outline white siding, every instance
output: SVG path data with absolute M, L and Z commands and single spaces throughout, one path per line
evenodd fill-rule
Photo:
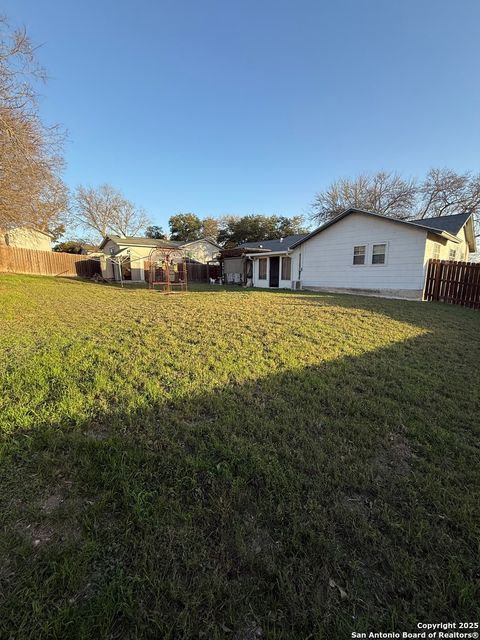
M 461 243 L 456 243 L 450 240 L 444 239 L 434 235 L 435 234 L 428 234 L 425 252 L 425 260 L 435 257 L 435 245 L 438 245 L 439 253 L 438 257 L 442 260 L 450 260 L 450 250 L 455 250 L 456 252 L 455 261 L 468 261 L 469 252 L 469 248 L 466 237 L 465 227 L 463 227 L 457 235 Z
M 204 264 L 217 259 L 219 252 L 219 248 L 206 239 L 202 239 L 188 244 L 184 248 L 186 255 L 190 258 Z
M 52 240 L 50 236 L 35 229 L 28 227 L 18 227 L 7 231 L 4 230 L 0 231 L 0 244 L 4 244 L 11 247 L 30 249 L 42 251 L 52 251 Z
M 282 262 L 283 256 L 280 256 L 279 273 L 279 286 L 274 288 L 292 288 L 292 280 L 298 280 L 298 270 L 297 257 L 293 254 L 289 254 L 291 261 L 291 279 L 286 280 L 281 279 L 282 271 Z M 269 282 L 270 276 L 270 261 L 269 257 L 266 257 L 267 261 L 267 276 L 266 280 L 259 280 L 259 262 L 260 258 L 253 258 L 253 286 L 256 287 L 270 288 Z
M 421 298 L 424 282 L 426 231 L 406 226 L 359 213 L 352 213 L 304 243 L 293 252 L 298 261 L 298 254 L 302 253 L 302 287 L 368 290 Z M 382 265 L 372 265 L 372 245 L 386 243 L 387 247 L 386 263 Z M 353 265 L 353 248 L 357 245 L 367 245 L 365 265 Z

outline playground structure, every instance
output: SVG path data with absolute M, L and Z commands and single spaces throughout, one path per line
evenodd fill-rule
M 153 247 L 146 262 L 148 265 L 148 278 L 149 288 L 154 290 L 156 285 L 160 285 L 162 292 L 166 294 L 172 293 L 175 289 L 178 291 L 187 291 L 187 263 L 185 253 L 181 249 L 165 247 Z

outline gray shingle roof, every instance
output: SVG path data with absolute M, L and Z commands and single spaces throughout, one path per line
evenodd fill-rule
M 471 214 L 469 213 L 464 213 L 447 216 L 443 216 L 431 218 L 425 218 L 418 220 L 412 220 L 411 223 L 431 228 L 435 230 L 445 231 L 453 235 L 457 235 L 457 234 L 467 221 Z
M 237 248 L 248 249 L 263 249 L 266 251 L 284 251 L 288 250 L 290 246 L 304 238 L 307 234 L 298 234 L 285 237 L 283 240 L 278 239 L 253 242 L 248 242 L 238 245 Z
M 150 238 L 119 236 L 114 235 L 110 235 L 105 237 L 100 246 L 101 247 L 107 242 L 105 241 L 111 240 L 119 245 L 138 246 L 148 246 L 152 247 L 163 246 L 168 247 L 177 246 L 183 244 L 178 242 L 162 240 Z

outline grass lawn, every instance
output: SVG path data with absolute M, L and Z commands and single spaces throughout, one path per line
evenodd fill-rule
M 13 639 L 261 639 L 324 640 L 351 638 L 351 631 L 415 630 L 416 622 L 479 620 L 480 388 L 480 313 L 452 306 L 334 295 L 209 288 L 166 297 L 149 291 L 43 277 L 0 276 L 0 638 Z

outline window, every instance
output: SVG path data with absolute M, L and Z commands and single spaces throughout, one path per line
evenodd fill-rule
M 439 259 L 440 255 L 440 244 L 438 243 L 434 243 L 432 249 L 432 258 L 435 259 Z
M 449 252 L 449 260 L 454 261 L 456 260 L 456 250 L 454 249 L 450 249 Z
M 299 253 L 298 258 L 298 280 L 301 280 L 302 268 L 302 255 L 303 254 Z
M 356 265 L 365 265 L 366 247 L 365 245 L 360 245 L 362 246 L 354 246 L 353 259 L 353 264 Z
M 291 278 L 291 258 L 289 257 L 284 257 L 282 258 L 282 262 L 281 279 L 284 280 L 290 280 Z
M 260 258 L 259 261 L 259 280 L 266 280 L 267 278 L 267 258 Z
M 372 264 L 385 264 L 386 258 L 386 244 L 374 244 L 372 251 Z

